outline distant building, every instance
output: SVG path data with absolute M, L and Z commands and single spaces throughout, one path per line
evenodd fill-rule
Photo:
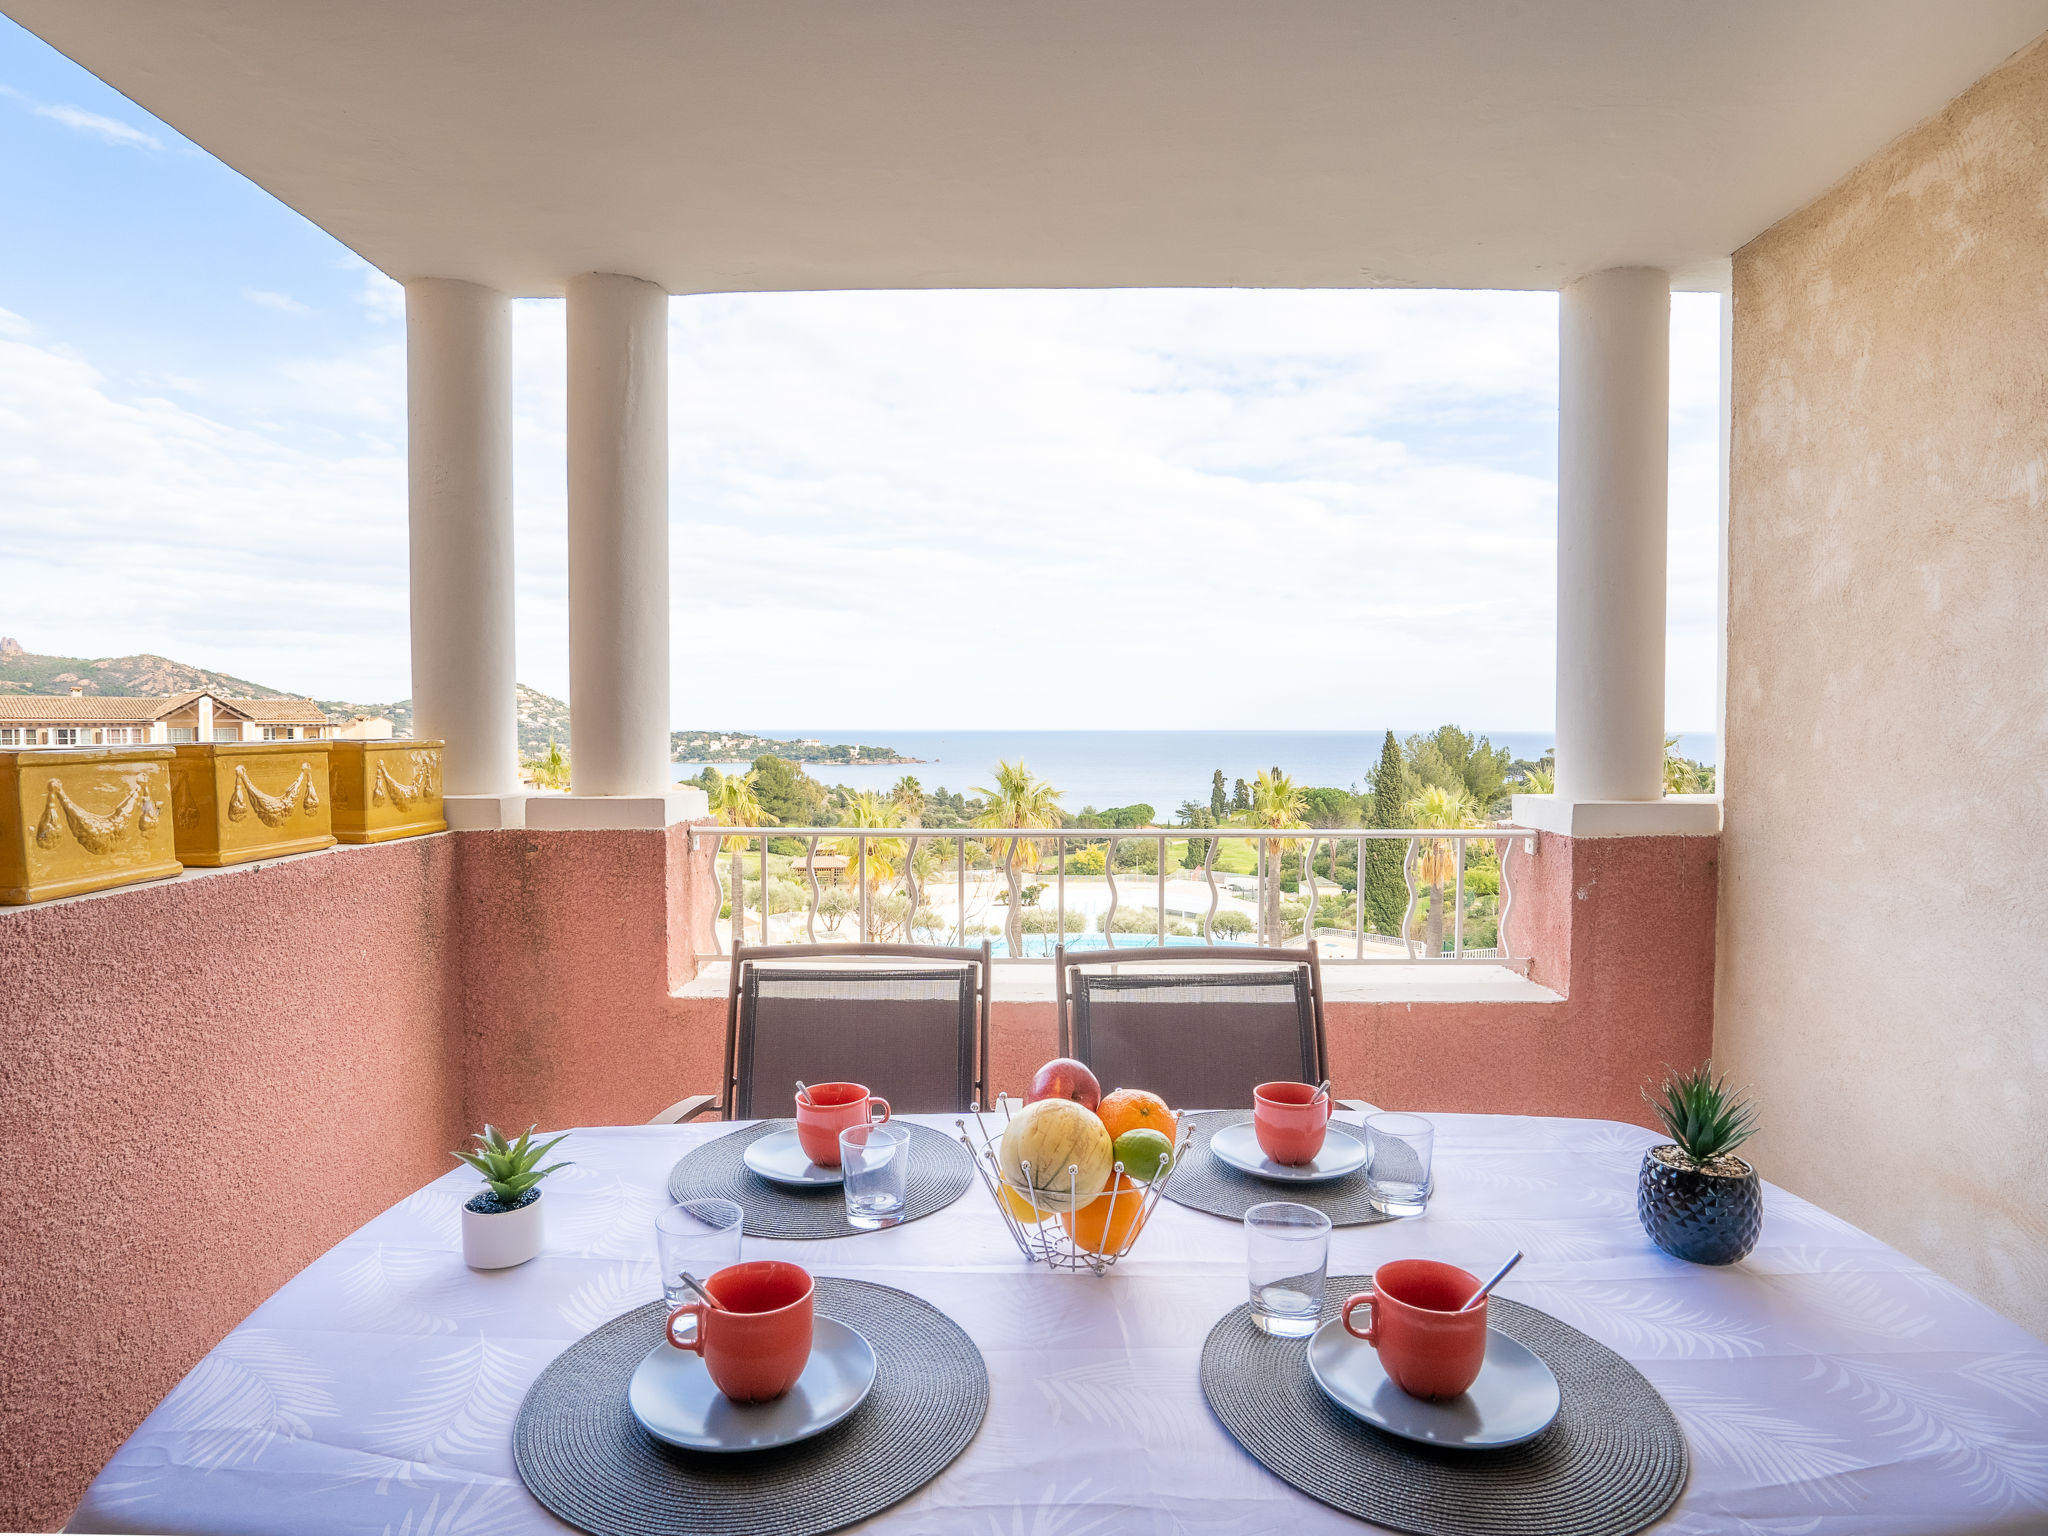
M 240 742 L 331 738 L 340 733 L 311 701 L 303 699 L 237 699 L 196 690 L 165 697 L 87 696 L 75 687 L 68 696 L 0 693 L 0 748 L 71 747 L 157 743 Z M 390 736 L 390 722 L 383 721 L 383 736 Z

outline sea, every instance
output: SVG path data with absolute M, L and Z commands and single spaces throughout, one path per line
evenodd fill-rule
M 1364 790 L 1380 755 L 1385 731 L 937 731 L 891 730 L 864 732 L 779 728 L 758 733 L 773 739 L 806 739 L 890 749 L 921 761 L 910 765 L 805 765 L 813 777 L 853 789 L 887 789 L 908 773 L 925 789 L 967 793 L 989 784 L 995 762 L 1018 758 L 1061 793 L 1061 805 L 1071 811 L 1149 803 L 1160 819 L 1170 819 L 1184 800 L 1208 805 L 1212 772 L 1222 769 L 1227 786 L 1276 765 L 1300 785 Z M 1477 732 L 1522 759 L 1537 760 L 1554 746 L 1553 732 Z M 1709 764 L 1716 758 L 1714 733 L 1683 733 L 1678 740 L 1680 755 Z M 675 778 L 695 777 L 703 762 L 676 764 Z M 1396 730 L 1401 740 L 1415 732 Z

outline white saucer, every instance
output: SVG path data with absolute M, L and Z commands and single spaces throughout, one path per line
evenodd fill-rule
M 1366 1166 L 1370 1155 L 1368 1146 L 1346 1128 L 1332 1122 L 1326 1129 L 1325 1142 L 1315 1158 L 1305 1165 L 1290 1166 L 1273 1161 L 1259 1146 L 1253 1124 L 1246 1120 L 1218 1130 L 1210 1137 L 1209 1150 L 1224 1163 L 1258 1177 L 1279 1182 L 1318 1183 L 1344 1177 Z
M 1401 1390 L 1385 1373 L 1375 1348 L 1347 1333 L 1340 1320 L 1332 1319 L 1316 1332 L 1307 1351 L 1309 1368 L 1318 1385 L 1336 1404 L 1368 1423 L 1397 1436 L 1448 1448 L 1487 1449 L 1517 1445 L 1538 1435 L 1555 1419 L 1561 1402 L 1558 1384 L 1548 1365 L 1525 1346 L 1495 1329 L 1489 1329 L 1486 1357 L 1473 1387 L 1457 1398 L 1437 1403 L 1416 1398 Z
M 752 1172 L 774 1183 L 797 1187 L 836 1187 L 843 1184 L 843 1170 L 835 1167 L 822 1167 L 812 1163 L 799 1142 L 796 1129 L 792 1126 L 755 1139 L 743 1151 L 743 1161 Z
M 809 1438 L 842 1421 L 863 1403 L 875 1380 L 876 1360 L 868 1340 L 847 1325 L 821 1315 L 814 1318 L 813 1352 L 793 1389 L 782 1398 L 768 1403 L 744 1405 L 731 1402 L 716 1389 L 700 1356 L 662 1341 L 655 1346 L 636 1369 L 628 1389 L 629 1406 L 636 1420 L 653 1436 L 675 1446 L 703 1452 L 724 1453 L 769 1449 Z

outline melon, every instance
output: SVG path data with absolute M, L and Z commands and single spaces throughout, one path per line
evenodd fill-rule
M 1113 1167 L 1113 1142 L 1098 1115 L 1072 1099 L 1050 1098 L 1028 1105 L 1011 1118 L 1004 1131 L 998 1154 L 1003 1176 L 1020 1189 L 1029 1185 L 1040 1208 L 1068 1212 L 1095 1199 L 1109 1182 Z

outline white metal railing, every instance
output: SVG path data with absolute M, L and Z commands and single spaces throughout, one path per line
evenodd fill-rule
M 1528 960 L 1509 951 L 1506 926 L 1513 903 L 1511 864 L 1515 844 L 1532 834 L 1514 828 L 1424 829 L 1087 828 L 697 827 L 689 832 L 692 851 L 710 839 L 720 843 L 729 943 L 819 942 L 882 940 L 969 943 L 985 934 L 1001 934 L 999 960 L 1049 961 L 1057 943 L 1084 949 L 1241 942 L 1273 946 L 1315 942 L 1325 962 L 1347 964 L 1483 964 L 1527 971 Z M 1363 884 L 1369 844 L 1403 844 L 1401 877 L 1406 896 L 1400 933 L 1382 935 L 1369 929 Z M 1494 944 L 1467 947 L 1467 869 L 1473 844 L 1492 845 L 1498 873 Z M 1349 930 L 1318 923 L 1326 884 L 1345 896 L 1335 877 L 1339 848 L 1354 850 Z M 1216 862 L 1224 843 L 1252 844 L 1253 862 L 1250 897 L 1223 892 Z M 1117 928 L 1126 885 L 1149 876 L 1154 888 L 1149 932 Z M 1418 905 L 1425 888 L 1449 906 L 1438 954 L 1416 930 Z M 1153 845 L 1152 871 L 1116 870 L 1118 848 L 1133 843 Z M 1195 839 L 1206 843 L 1200 863 L 1169 875 L 1168 848 Z M 1280 898 L 1290 863 L 1306 902 L 1297 918 L 1282 916 Z M 1100 904 L 1090 851 L 1101 850 Z M 1317 854 L 1327 850 L 1329 874 L 1317 874 Z M 829 868 L 834 901 L 821 877 L 821 858 Z M 771 855 L 771 841 L 802 850 Z M 777 884 L 797 887 L 794 900 L 776 890 Z M 784 879 L 773 879 L 771 861 L 781 864 Z

